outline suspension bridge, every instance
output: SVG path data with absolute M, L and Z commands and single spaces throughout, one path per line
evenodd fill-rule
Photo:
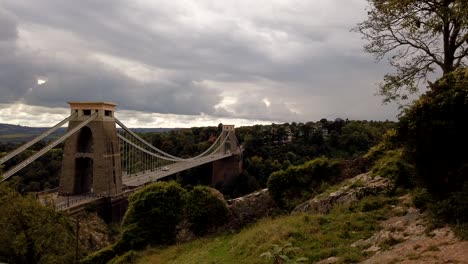
M 54 202 L 57 210 L 71 211 L 71 208 L 83 208 L 86 204 L 104 201 L 111 202 L 125 199 L 130 194 L 147 184 L 188 169 L 212 162 L 212 183 L 220 181 L 239 173 L 242 165 L 242 149 L 238 144 L 233 125 L 224 125 L 220 134 L 204 152 L 196 156 L 188 158 L 177 157 L 155 147 L 133 132 L 114 116 L 116 104 L 107 102 L 69 102 L 71 111 L 69 116 L 37 137 L 4 156 L 0 158 L 0 165 L 26 150 L 58 129 L 68 122 L 68 132 L 51 142 L 33 155 L 20 162 L 2 174 L 1 182 L 7 180 L 40 157 L 59 144 L 64 142 L 64 147 L 59 188 L 56 194 L 57 198 Z

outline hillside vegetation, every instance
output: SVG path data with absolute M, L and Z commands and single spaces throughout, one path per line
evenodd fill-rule
M 276 254 L 283 254 L 294 260 L 301 258 L 308 258 L 307 263 L 313 262 L 333 256 L 340 257 L 344 263 L 356 262 L 363 259 L 368 255 L 359 248 L 351 247 L 352 243 L 360 239 L 368 238 L 379 229 L 379 221 L 386 219 L 391 215 L 391 205 L 396 203 L 396 198 L 383 196 L 365 198 L 357 204 L 350 206 L 342 206 L 335 208 L 329 215 L 306 214 L 288 215 L 270 219 L 264 219 L 236 234 L 225 234 L 220 236 L 204 238 L 185 244 L 173 246 L 165 249 L 153 249 L 142 252 L 138 263 L 243 263 L 247 264 L 260 263 L 271 263 L 267 255 L 261 258 L 262 253 L 269 252 L 275 254 L 275 246 L 279 247 L 283 251 Z
M 465 149 L 467 142 L 464 120 L 468 113 L 468 70 L 464 69 L 449 74 L 431 86 L 431 90 L 411 107 L 405 110 L 396 129 L 388 131 L 382 138 L 381 142 L 368 150 L 362 157 L 374 178 L 381 175 L 392 183 L 385 193 L 370 192 L 339 196 L 335 191 L 343 184 L 326 188 L 342 176 L 343 161 L 324 157 L 316 158 L 299 165 L 290 165 L 272 172 L 268 180 L 269 192 L 283 211 L 278 217 L 264 219 L 238 232 L 230 230 L 180 245 L 152 249 L 142 252 L 126 251 L 113 258 L 113 263 L 240 263 L 264 263 L 305 262 L 312 263 L 332 257 L 334 263 L 353 263 L 365 260 L 377 253 L 385 252 L 408 239 L 410 232 L 422 234 L 411 230 L 398 237 L 388 236 L 372 247 L 361 241 L 370 241 L 383 226 L 383 220 L 404 215 L 415 222 L 419 217 L 408 209 L 414 205 L 427 212 L 429 221 L 428 230 L 450 224 L 460 238 L 467 239 L 468 193 L 466 171 L 468 164 L 468 154 L 456 151 Z M 298 214 L 288 214 L 296 205 L 326 190 L 320 197 L 329 196 L 337 204 L 323 213 L 314 212 Z M 400 203 L 398 196 L 409 192 L 413 193 L 409 196 L 412 202 Z M 367 183 L 355 180 L 348 190 L 361 187 Z M 412 255 L 413 259 L 427 257 L 424 252 Z M 352 197 L 348 203 L 338 202 L 342 197 Z M 413 245 L 416 251 L 420 247 Z
M 371 239 L 382 228 L 383 220 L 407 213 L 409 204 L 413 204 L 427 214 L 428 229 L 450 225 L 463 240 L 468 237 L 468 193 L 467 174 L 468 162 L 466 117 L 468 113 L 468 69 L 460 69 L 449 74 L 429 87 L 429 91 L 403 112 L 398 123 L 338 120 L 332 121 L 323 120 L 313 123 L 246 127 L 239 129 L 239 140 L 244 143 L 246 171 L 237 177 L 216 187 L 227 197 L 235 197 L 252 190 L 267 186 L 278 207 L 272 216 L 242 229 L 220 231 L 217 227 L 225 221 L 227 212 L 222 195 L 206 187 L 192 187 L 204 182 L 206 167 L 177 175 L 176 182 L 163 182 L 148 186 L 130 197 L 130 205 L 120 230 L 120 235 L 116 243 L 85 258 L 83 263 L 159 263 L 270 263 L 278 258 L 301 262 L 314 262 L 332 257 L 343 263 L 363 261 L 374 254 L 372 250 L 364 249 L 354 243 Z M 13 234 L 19 234 L 15 241 L 25 249 L 15 252 L 16 247 L 6 248 L 12 251 L 1 255 L 5 260 L 18 259 L 22 262 L 39 263 L 44 261 L 34 254 L 36 249 L 27 245 L 37 245 L 41 251 L 46 244 L 47 260 L 70 260 L 70 235 L 61 245 L 54 244 L 43 235 L 36 226 L 50 227 L 51 231 L 72 233 L 72 229 L 60 214 L 54 214 L 48 209 L 33 209 L 41 205 L 32 202 L 31 196 L 22 196 L 9 189 L 0 192 L 0 198 L 8 202 L 0 204 L 0 222 L 9 227 L 0 238 L 8 242 Z M 330 195 L 338 199 L 335 191 L 343 186 L 340 181 L 368 170 L 372 176 L 386 178 L 393 183 L 387 194 L 369 193 L 350 203 L 334 206 L 328 214 L 307 213 L 290 215 L 291 210 L 308 199 Z M 143 135 L 168 148 L 176 143 L 182 156 L 202 150 L 218 132 L 217 128 L 172 131 L 168 133 Z M 401 238 L 389 237 L 378 245 L 378 252 L 384 252 L 401 243 Z M 181 228 L 200 239 L 175 246 Z M 28 176 L 13 187 L 31 188 L 31 180 Z M 400 194 L 411 193 L 411 202 L 398 204 Z M 45 159 L 44 166 L 35 168 L 39 173 L 54 164 Z M 364 182 L 354 181 L 353 187 L 360 188 Z M 59 219 L 64 225 L 55 225 L 51 219 Z M 10 221 L 9 216 L 15 216 L 18 220 Z M 56 157 L 60 156 L 58 152 L 50 152 Z M 31 172 L 32 179 L 38 176 Z M 404 210 L 393 210 L 401 206 Z

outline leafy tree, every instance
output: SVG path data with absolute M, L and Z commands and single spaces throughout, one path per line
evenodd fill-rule
M 417 93 L 420 82 L 426 80 L 429 73 L 439 70 L 445 75 L 459 68 L 467 65 L 468 51 L 468 2 L 464 0 L 368 0 L 370 6 L 368 12 L 368 19 L 356 26 L 355 30 L 361 33 L 364 39 L 368 41 L 364 48 L 368 52 L 374 54 L 378 60 L 387 57 L 391 65 L 396 69 L 395 73 L 386 74 L 383 81 L 380 85 L 379 93 L 384 96 L 384 102 L 406 100 L 409 94 Z
M 38 203 L 34 197 L 30 196 L 22 196 L 14 190 L 8 187 L 4 184 L 0 184 L 0 246 L 0 262 L 15 263 L 70 263 L 73 259 L 74 245 L 73 226 L 65 216 L 60 213 L 55 212 L 53 208 L 45 207 Z

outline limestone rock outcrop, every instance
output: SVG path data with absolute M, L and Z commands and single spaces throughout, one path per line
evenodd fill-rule
M 379 176 L 374 176 L 369 173 L 365 173 L 357 176 L 344 182 L 344 184 L 336 191 L 319 195 L 296 206 L 292 213 L 308 212 L 326 214 L 337 204 L 350 204 L 358 201 L 367 196 L 380 194 L 380 193 L 391 190 L 393 187 L 390 180 Z

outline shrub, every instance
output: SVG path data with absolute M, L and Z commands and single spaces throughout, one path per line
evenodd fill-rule
M 412 187 L 414 182 L 414 167 L 410 163 L 405 160 L 403 149 L 399 149 L 395 150 L 390 150 L 384 153 L 375 163 L 372 169 L 372 173 L 375 175 L 378 175 L 382 177 L 389 178 L 393 183 L 395 187 Z
M 129 264 L 136 263 L 137 255 L 136 251 L 131 250 L 122 255 L 114 258 L 110 261 L 109 260 L 108 264 Z
M 211 188 L 204 186 L 196 186 L 187 194 L 187 203 L 185 208 L 188 219 L 191 224 L 191 228 L 194 233 L 198 235 L 206 233 L 210 229 L 223 224 L 226 220 L 228 211 L 227 206 L 221 194 L 217 191 Z
M 147 187 L 140 191 L 135 193 L 129 197 L 129 207 L 124 217 L 122 224 L 121 237 L 117 244 L 118 254 L 123 250 L 138 249 L 147 245 L 164 244 L 171 244 L 175 239 L 175 228 L 181 218 L 183 210 L 185 190 L 175 182 L 158 182 Z
M 398 131 L 399 137 L 405 140 L 408 151 L 414 156 L 418 175 L 424 182 L 431 193 L 442 198 L 450 196 L 452 192 L 460 191 L 467 178 L 468 156 L 468 128 L 467 124 L 468 108 L 468 69 L 464 68 L 446 75 L 442 79 L 431 85 L 430 90 L 419 99 L 413 106 L 406 110 L 400 119 Z
M 82 260 L 81 263 L 107 263 L 116 256 L 128 251 L 135 249 L 141 249 L 148 245 L 164 245 L 172 243 L 175 239 L 176 233 L 176 226 L 179 222 L 183 214 L 184 198 L 187 192 L 175 182 L 157 182 L 133 194 L 129 198 L 129 206 L 122 222 L 121 230 L 121 234 L 117 243 L 92 254 Z M 133 253 L 124 254 L 121 258 L 124 262 L 126 257 L 134 257 Z
M 425 94 L 411 107 L 406 110 L 400 119 L 398 131 L 399 137 L 405 140 L 406 150 L 414 156 L 418 179 L 420 179 L 431 195 L 430 200 L 434 201 L 428 205 L 436 224 L 443 224 L 448 223 L 456 226 L 455 230 L 461 231 L 460 236 L 466 238 L 466 223 L 468 223 L 468 185 L 467 181 L 468 169 L 468 128 L 467 124 L 468 108 L 468 68 L 463 68 L 446 75 L 435 83 L 431 85 L 429 91 Z M 427 197 L 422 196 L 419 203 L 427 203 Z
M 115 256 L 116 254 L 115 250 L 114 245 L 112 245 L 95 252 L 81 260 L 80 263 L 85 264 L 105 264 Z
M 302 165 L 294 166 L 290 166 L 288 169 L 275 172 L 270 175 L 267 185 L 270 193 L 275 201 L 283 208 L 291 208 L 310 196 L 315 193 L 319 192 L 322 182 L 333 182 L 340 174 L 341 170 L 339 161 L 322 157 L 309 161 Z
M 428 193 L 426 189 L 420 188 L 418 188 L 413 191 L 413 195 L 412 201 L 415 207 L 421 210 L 421 211 L 425 211 L 433 202 L 432 196 Z
M 387 151 L 392 150 L 399 148 L 400 144 L 398 139 L 397 136 L 397 131 L 394 129 L 390 129 L 384 134 L 381 142 L 371 148 L 363 157 L 367 159 L 371 162 L 375 162 L 376 161 L 384 155 Z
M 468 183 L 467 181 L 461 191 L 452 193 L 452 195 L 446 199 L 440 200 L 434 203 L 432 207 L 432 211 L 437 221 L 442 221 L 442 223 L 448 223 L 456 225 L 462 225 L 468 223 Z

